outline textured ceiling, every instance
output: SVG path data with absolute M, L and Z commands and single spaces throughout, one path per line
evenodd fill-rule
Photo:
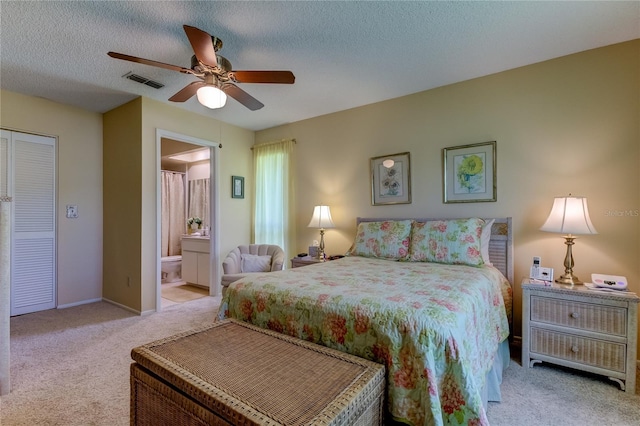
M 619 42 L 640 38 L 640 1 L 537 2 L 337 2 L 304 1 L 296 2 L 68 1 L 0 1 L 0 88 L 43 98 L 97 112 L 106 112 L 141 95 L 168 103 L 168 98 L 197 78 L 164 69 L 112 59 L 106 53 L 114 51 L 189 68 L 192 51 L 181 25 L 195 26 L 224 40 L 221 53 L 239 70 L 290 70 L 296 75 L 295 85 L 240 84 L 241 88 L 265 104 L 263 109 L 251 112 L 231 98 L 222 110 L 207 110 L 194 97 L 179 107 L 246 128 L 257 130 L 368 104 Z M 159 90 L 122 78 L 129 71 L 165 84 Z

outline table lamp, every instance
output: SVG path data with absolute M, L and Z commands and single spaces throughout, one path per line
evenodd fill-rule
M 570 194 L 566 197 L 555 197 L 551 211 L 545 223 L 540 229 L 547 232 L 563 233 L 567 247 L 566 255 L 564 261 L 565 273 L 555 280 L 558 283 L 567 284 L 572 286 L 584 284 L 573 273 L 574 260 L 572 254 L 572 248 L 575 238 L 574 234 L 597 234 L 589 215 L 587 204 L 587 199 L 584 197 L 575 197 Z
M 325 228 L 334 228 L 335 226 L 332 219 L 329 206 L 323 205 L 319 205 L 314 207 L 313 215 L 309 223 L 308 227 L 313 228 L 320 229 L 320 242 L 319 249 L 317 253 L 317 257 L 322 261 L 326 260 L 325 259 L 324 252 L 324 234 Z

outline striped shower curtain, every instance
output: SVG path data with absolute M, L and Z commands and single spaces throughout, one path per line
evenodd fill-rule
M 184 173 L 179 173 L 166 171 L 162 171 L 162 193 L 161 206 L 162 210 L 161 241 L 161 257 L 181 255 L 181 236 L 186 233 L 185 198 L 185 177 Z

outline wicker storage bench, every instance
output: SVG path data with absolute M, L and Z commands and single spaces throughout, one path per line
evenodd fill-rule
M 379 425 L 383 424 L 385 381 L 385 366 L 341 352 L 233 320 L 224 320 L 205 327 L 180 334 L 132 349 L 131 380 L 131 425 Z

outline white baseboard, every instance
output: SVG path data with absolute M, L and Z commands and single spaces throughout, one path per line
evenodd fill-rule
M 67 304 L 59 305 L 55 308 L 58 309 L 64 309 L 76 306 L 98 302 L 102 301 L 104 299 L 100 298 L 95 298 L 97 299 L 91 299 Z
M 131 308 L 127 306 L 111 300 L 106 298 L 102 298 L 101 300 L 108 303 L 112 304 L 126 310 L 136 314 L 137 315 L 141 315 L 143 314 L 139 311 Z
M 103 301 L 119 307 L 126 310 L 139 315 L 143 316 L 155 313 L 157 310 L 150 310 L 142 312 L 131 308 L 127 306 L 116 302 L 106 298 L 97 298 L 95 299 L 91 299 L 57 306 L 57 309 L 64 309 L 76 306 L 98 302 Z

